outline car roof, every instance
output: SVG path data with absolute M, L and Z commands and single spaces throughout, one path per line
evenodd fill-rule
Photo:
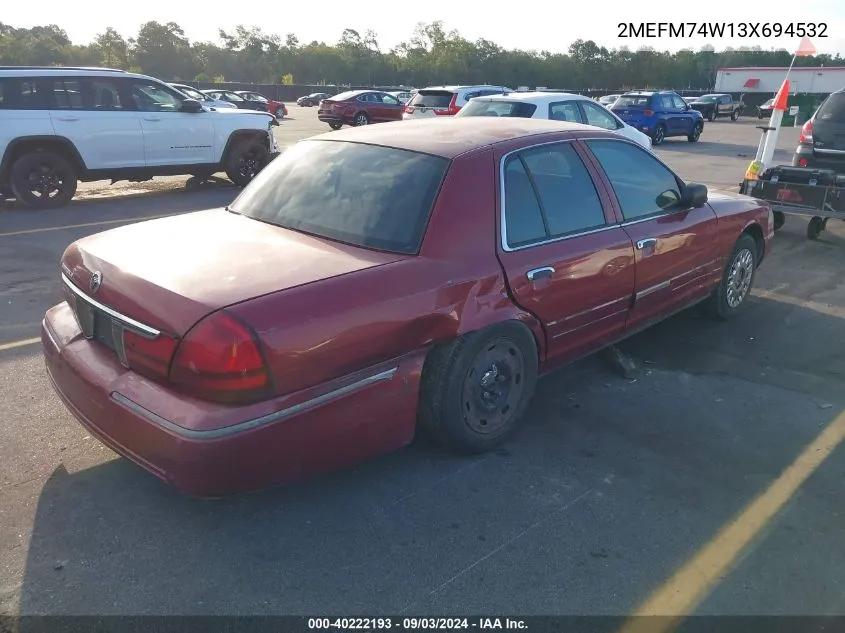
M 301 141 L 308 142 L 316 140 L 356 142 L 421 152 L 450 159 L 468 152 L 525 136 L 559 134 L 563 132 L 586 132 L 614 138 L 615 134 L 598 130 L 594 127 L 580 124 L 540 119 L 501 117 L 439 117 L 392 122 L 369 126 L 345 128 L 339 131 L 324 133 Z
M 0 68 L 0 77 L 57 77 L 69 75 L 91 77 L 109 77 L 132 78 L 150 80 L 162 83 L 167 83 L 157 78 L 137 73 L 133 73 L 117 69 L 93 67 L 47 67 L 25 66 L 18 67 L 4 66 Z
M 513 92 L 500 95 L 487 95 L 480 97 L 476 97 L 472 100 L 487 101 L 529 102 L 539 105 L 543 105 L 553 103 L 562 100 L 586 100 L 593 101 L 588 97 L 571 93 L 560 92 L 558 93 L 533 91 L 535 92 Z
M 485 88 L 504 88 L 504 86 L 485 84 L 477 84 L 473 85 L 450 85 L 428 86 L 417 91 L 432 90 L 437 90 L 452 91 L 468 89 Z

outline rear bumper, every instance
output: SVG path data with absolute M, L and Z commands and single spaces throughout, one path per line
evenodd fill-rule
M 799 145 L 794 154 L 792 160 L 792 166 L 803 166 L 821 169 L 831 169 L 840 174 L 845 174 L 845 154 L 841 155 L 825 155 L 814 153 L 812 147 L 809 146 Z M 806 160 L 806 165 L 799 164 L 801 160 Z
M 64 302 L 47 311 L 41 333 L 47 372 L 55 391 L 78 421 L 105 445 L 181 491 L 194 496 L 215 497 L 277 485 L 353 463 L 400 447 L 412 440 L 415 427 L 419 377 L 424 356 L 421 352 L 370 369 L 345 379 L 255 405 L 225 407 L 188 398 L 122 367 L 109 349 L 83 338 L 71 308 Z

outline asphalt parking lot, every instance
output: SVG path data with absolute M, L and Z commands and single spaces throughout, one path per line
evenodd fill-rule
M 85 184 L 69 209 L 32 213 L 8 205 L 0 212 L 0 614 L 443 614 L 627 614 L 637 612 L 756 615 L 845 614 L 845 545 L 843 529 L 845 382 L 845 224 L 832 222 L 816 243 L 805 238 L 806 220 L 788 219 L 758 276 L 753 300 L 738 321 L 715 324 L 692 310 L 644 332 L 621 346 L 641 367 L 636 379 L 620 378 L 597 356 L 543 378 L 526 424 L 501 451 L 474 458 L 457 458 L 421 441 L 392 455 L 299 485 L 224 500 L 202 501 L 182 497 L 92 439 L 63 407 L 48 385 L 38 344 L 31 344 L 45 310 L 59 300 L 58 259 L 72 240 L 130 221 L 227 204 L 238 190 L 218 182 L 190 189 L 180 177 L 140 184 Z M 685 178 L 734 190 L 757 147 L 757 120 L 708 123 L 699 144 L 671 138 L 657 152 Z M 316 121 L 316 110 L 293 107 L 277 132 L 283 146 L 329 128 Z M 799 130 L 784 129 L 776 160 L 788 161 Z

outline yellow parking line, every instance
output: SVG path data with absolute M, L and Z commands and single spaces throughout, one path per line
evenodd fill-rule
M 617 633 L 668 633 L 676 628 L 701 602 L 741 556 L 753 540 L 776 514 L 791 498 L 799 488 L 845 438 L 845 411 L 842 411 L 776 480 L 737 517 L 723 528 L 713 539 L 643 603 Z M 669 616 L 665 617 L 646 617 L 642 616 Z
M 166 214 L 119 219 L 106 220 L 94 222 L 31 229 L 2 233 L 0 233 L 0 237 L 5 237 L 54 231 L 65 230 L 88 227 L 141 221 L 162 218 L 180 214 L 178 213 L 170 213 Z
M 37 337 L 33 338 L 15 341 L 7 343 L 0 343 L 0 351 L 4 351 L 6 350 L 13 349 L 30 345 L 41 342 L 41 337 Z

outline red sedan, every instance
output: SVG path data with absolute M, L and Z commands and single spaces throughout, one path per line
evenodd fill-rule
M 332 130 L 339 130 L 343 125 L 360 126 L 376 123 L 399 121 L 403 119 L 404 104 L 395 97 L 385 92 L 368 90 L 358 90 L 345 92 L 323 100 L 319 103 L 318 120 L 329 124 Z
M 590 353 L 701 301 L 722 320 L 738 314 L 749 296 L 756 269 L 769 251 L 773 234 L 772 212 L 765 203 L 735 195 L 708 193 L 706 186 L 684 182 L 653 154 L 620 136 L 581 125 L 539 120 L 478 118 L 420 120 L 326 134 L 298 143 L 263 170 L 229 207 L 148 221 L 107 231 L 72 243 L 62 257 L 61 272 L 67 300 L 49 310 L 42 324 L 42 339 L 48 373 L 59 395 L 80 422 L 105 444 L 188 494 L 215 496 L 276 484 L 352 463 L 408 444 L 420 427 L 461 453 L 485 452 L 503 441 L 520 422 L 540 374 Z

